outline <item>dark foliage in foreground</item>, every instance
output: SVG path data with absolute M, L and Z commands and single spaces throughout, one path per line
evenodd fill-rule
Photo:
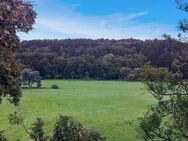
M 37 120 L 33 125 L 32 129 L 31 127 L 31 132 L 29 132 L 29 134 L 32 140 L 35 141 L 105 141 L 105 138 L 101 137 L 101 135 L 100 134 L 89 129 L 85 127 L 80 123 L 74 120 L 70 117 L 60 115 L 55 124 L 54 131 L 53 129 L 52 137 L 48 136 L 46 136 L 46 134 L 44 131 L 44 122 L 39 117 Z
M 158 68 L 154 68 L 148 65 L 145 66 L 145 81 L 149 91 L 154 97 L 157 101 L 157 105 L 151 107 L 145 115 L 141 120 L 140 127 L 140 132 L 143 138 L 147 141 L 151 141 L 155 140 L 160 141 L 188 141 L 188 123 L 187 119 L 188 113 L 188 80 L 183 79 L 183 75 L 180 70 L 180 65 L 181 63 L 176 60 L 172 63 L 173 68 L 171 72 Z
M 4 137 L 2 132 L 0 132 L 0 141 L 6 141 L 8 140 Z
M 76 121 L 74 121 L 71 117 L 63 116 L 60 115 L 59 118 L 56 123 L 55 126 L 53 133 L 52 141 L 103 141 L 106 139 L 102 137 L 101 136 L 101 135 L 96 132 L 93 131 L 85 127 L 80 123 Z
M 188 91 L 187 58 L 187 50 L 188 50 L 186 37 L 179 35 L 180 39 L 184 41 L 183 43 L 179 43 L 174 46 L 175 54 L 169 70 L 165 70 L 160 68 L 153 67 L 150 65 L 145 65 L 144 74 L 145 82 L 147 86 L 149 91 L 154 97 L 156 99 L 157 105 L 151 107 L 141 120 L 139 134 L 147 141 L 188 141 Z M 177 0 L 177 3 L 180 9 L 188 13 L 188 7 L 187 0 Z M 180 20 L 180 28 L 184 33 L 188 31 L 188 22 L 185 20 Z
M 173 47 L 177 41 L 173 40 L 147 40 L 145 41 L 132 39 L 116 40 L 101 39 L 97 40 L 81 39 L 68 40 L 42 40 L 22 41 L 22 47 L 17 53 L 17 57 L 20 61 L 25 67 L 29 67 L 40 72 L 41 76 L 45 79 L 63 79 L 61 78 L 70 79 L 90 79 L 109 80 L 114 79 L 133 80 L 137 80 L 141 79 L 140 74 L 142 70 L 141 69 L 145 63 L 149 61 L 153 66 L 170 68 L 171 63 L 175 56 L 175 51 Z M 181 55 L 185 55 L 188 54 L 188 50 L 183 50 Z M 185 73 L 187 73 L 188 67 L 185 65 L 183 69 Z
M 36 15 L 31 4 L 21 0 L 1 0 L 0 3 L 0 101 L 1 103 L 1 98 L 7 96 L 10 102 L 17 105 L 21 96 L 21 91 L 20 86 L 17 80 L 18 80 L 20 73 L 20 66 L 15 60 L 15 53 L 16 49 L 20 46 L 20 41 L 17 35 L 17 32 L 29 32 L 32 28 L 33 23 L 34 25 Z
M 16 57 L 15 53 L 16 51 L 20 46 L 20 40 L 18 36 L 17 37 L 17 32 L 23 32 L 28 33 L 33 27 L 31 26 L 35 23 L 36 13 L 34 12 L 32 4 L 23 0 L 1 0 L 0 3 L 0 104 L 2 100 L 2 97 L 6 97 L 9 101 L 11 104 L 18 105 L 20 100 L 21 94 L 21 87 L 19 82 L 18 81 L 20 74 L 21 67 L 20 64 L 15 61 Z M 7 141 L 2 134 L 2 132 L 0 132 L 0 141 Z M 12 117 L 12 115 L 9 116 Z
M 44 123 L 41 118 L 37 118 L 35 123 L 33 123 L 33 127 L 31 128 L 31 132 L 29 133 L 30 137 L 33 141 L 49 141 L 50 139 L 50 137 L 46 136 L 44 130 Z

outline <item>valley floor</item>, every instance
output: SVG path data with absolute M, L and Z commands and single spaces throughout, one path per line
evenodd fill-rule
M 93 81 L 71 80 L 45 80 L 41 89 L 23 89 L 23 95 L 20 105 L 26 122 L 28 126 L 34 121 L 36 117 L 41 117 L 45 121 L 46 127 L 46 131 L 50 133 L 50 130 L 53 126 L 57 117 L 59 114 L 71 116 L 85 125 L 99 132 L 109 140 L 114 141 L 136 141 L 140 139 L 137 136 L 136 131 L 138 124 L 138 118 L 142 116 L 145 111 L 146 111 L 148 106 L 154 103 L 154 99 L 148 93 L 145 89 L 144 85 L 140 82 L 111 81 Z M 28 138 L 25 134 L 21 127 L 11 126 L 8 122 L 7 115 L 15 110 L 14 106 L 10 105 L 5 99 L 1 105 L 0 103 L 0 131 L 3 130 L 6 136 L 12 141 L 18 139 L 22 141 L 28 140 Z M 51 84 L 56 84 L 61 88 L 57 89 L 51 89 Z

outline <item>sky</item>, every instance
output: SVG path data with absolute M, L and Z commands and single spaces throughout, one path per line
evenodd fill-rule
M 182 11 L 177 9 L 177 6 L 175 0 L 34 0 L 32 2 L 34 6 L 34 10 L 38 13 L 34 29 L 28 34 L 22 33 L 18 33 L 19 37 L 23 40 L 42 39 L 65 39 L 69 38 L 73 39 L 78 38 L 97 39 L 101 38 L 110 39 L 117 39 L 134 38 L 143 40 L 148 39 L 161 38 L 161 35 L 165 34 L 169 34 L 175 36 L 179 33 L 178 27 L 178 23 L 180 19 L 186 18 L 187 14 Z

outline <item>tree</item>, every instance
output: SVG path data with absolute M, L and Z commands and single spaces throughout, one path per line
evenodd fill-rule
M 123 80 L 127 80 L 127 76 L 128 76 L 131 70 L 132 69 L 127 67 L 124 67 L 120 68 L 120 78 Z
M 21 88 L 19 82 L 20 70 L 21 66 L 15 61 L 15 53 L 16 49 L 20 46 L 20 41 L 18 35 L 17 37 L 17 32 L 24 32 L 28 33 L 32 28 L 33 23 L 34 25 L 36 15 L 31 4 L 22 0 L 1 0 L 0 3 L 0 102 L 2 101 L 2 97 L 8 97 L 8 100 L 15 105 L 18 105 L 21 95 Z M 2 135 L 2 133 L 0 133 L 0 140 L 2 141 L 6 141 L 6 140 Z
M 0 99 L 5 96 L 8 96 L 9 101 L 14 104 L 18 104 L 19 101 L 21 96 L 21 89 L 18 80 L 20 73 L 20 66 L 15 60 L 15 50 L 20 46 L 20 42 L 19 38 L 16 33 L 19 32 L 24 32 L 28 33 L 32 28 L 33 23 L 34 25 L 36 15 L 31 4 L 22 0 L 1 0 L 0 3 Z
M 179 9 L 184 11 L 187 12 L 188 12 L 188 7 L 187 0 L 176 0 L 178 5 L 178 7 Z M 179 21 L 179 26 L 180 30 L 184 32 L 185 34 L 188 30 L 188 23 L 187 19 L 184 19 Z
M 157 68 L 153 67 L 149 64 L 145 65 L 144 71 L 145 81 L 148 89 L 157 101 L 157 105 L 150 107 L 150 108 L 143 118 L 141 118 L 140 127 L 140 132 L 143 138 L 147 141 L 155 141 L 153 140 L 162 141 L 188 141 L 188 119 L 187 121 L 188 113 L 188 81 L 185 75 L 187 75 L 182 71 L 186 63 L 187 65 L 187 60 L 184 55 L 180 56 L 181 52 L 187 50 L 188 46 L 186 41 L 183 42 L 178 42 L 173 46 L 174 52 L 174 59 L 170 65 L 170 69 Z M 180 9 L 188 12 L 188 6 L 186 3 L 182 3 L 182 1 L 178 0 L 178 4 Z M 184 32 L 188 31 L 187 27 L 188 23 L 184 20 L 180 22 L 180 29 Z M 171 36 L 165 36 L 167 40 L 172 41 Z
M 85 127 L 80 123 L 76 121 L 75 121 L 70 117 L 60 115 L 57 121 L 56 122 L 55 127 L 53 132 L 52 141 L 105 141 L 105 138 L 100 136 L 100 134 Z
M 46 136 L 45 135 L 43 127 L 44 127 L 44 123 L 41 118 L 37 118 L 35 123 L 33 123 L 33 127 L 31 128 L 31 132 L 29 132 L 29 135 L 32 140 L 33 138 L 33 141 L 46 141 L 50 140 L 50 137 Z
M 32 87 L 36 84 L 37 87 L 40 88 L 42 84 L 41 83 L 41 77 L 39 73 L 39 71 L 34 71 L 31 69 L 25 69 L 21 72 L 21 76 L 20 78 L 21 84 L 23 87 L 27 87 L 31 88 Z
M 7 140 L 2 134 L 2 132 L 0 132 L 0 141 L 7 141 Z

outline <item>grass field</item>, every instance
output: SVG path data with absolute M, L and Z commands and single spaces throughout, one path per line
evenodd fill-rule
M 43 88 L 39 89 L 27 89 L 23 90 L 23 96 L 21 102 L 21 107 L 26 123 L 30 124 L 34 121 L 36 117 L 40 117 L 44 119 L 46 126 L 47 132 L 51 133 L 50 130 L 53 126 L 57 116 L 61 114 L 72 116 L 88 127 L 92 128 L 99 132 L 109 140 L 114 141 L 135 141 L 139 140 L 136 136 L 136 129 L 138 125 L 138 117 L 142 116 L 146 110 L 147 106 L 151 105 L 154 101 L 152 97 L 147 92 L 143 84 L 139 82 L 108 81 L 91 81 L 69 80 L 52 80 L 48 81 L 43 81 Z M 7 137 L 12 141 L 14 141 L 19 138 L 21 141 L 25 141 L 29 140 L 25 134 L 21 127 L 13 126 L 8 124 L 7 114 L 15 110 L 15 108 L 6 101 L 4 100 L 0 107 L 0 130 L 4 130 Z M 60 89 L 55 90 L 50 88 L 53 83 L 59 85 Z

